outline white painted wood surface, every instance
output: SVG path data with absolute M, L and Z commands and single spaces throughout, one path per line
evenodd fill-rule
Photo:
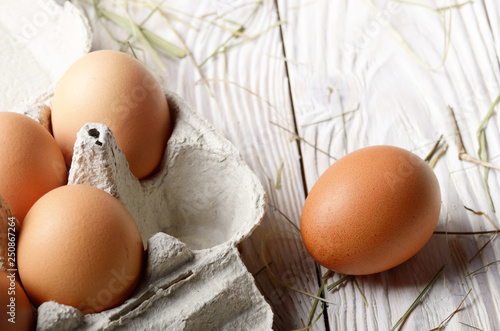
M 445 8 L 436 12 L 413 3 L 381 0 L 283 0 L 258 2 L 241 0 L 187 1 L 168 0 L 143 26 L 190 52 L 193 56 L 177 59 L 162 56 L 163 71 L 143 43 L 132 38 L 138 56 L 159 74 L 165 86 L 178 93 L 241 150 L 243 156 L 265 186 L 269 202 L 268 211 L 260 227 L 240 247 L 242 258 L 275 313 L 274 328 L 278 331 L 304 328 L 315 300 L 285 286 L 313 294 L 319 291 L 319 277 L 314 262 L 305 251 L 299 236 L 286 231 L 295 231 L 282 214 L 298 225 L 305 196 L 321 173 L 338 158 L 349 152 L 368 145 L 389 144 L 404 147 L 424 158 L 441 134 L 449 148 L 434 168 L 442 189 L 442 212 L 436 231 L 482 231 L 496 229 L 485 217 L 468 212 L 463 206 L 486 212 L 498 226 L 498 217 L 491 209 L 484 186 L 481 167 L 459 160 L 453 129 L 445 106 L 454 107 L 466 150 L 477 157 L 478 143 L 475 133 L 482 119 L 500 92 L 500 3 L 494 0 L 477 0 L 456 8 L 457 1 L 417 1 L 431 8 Z M 460 309 L 445 326 L 450 330 L 474 330 L 469 325 L 484 330 L 500 330 L 500 264 L 494 264 L 471 276 L 471 272 L 500 259 L 500 243 L 494 239 L 478 257 L 471 259 L 491 235 L 453 235 L 434 234 L 428 244 L 412 259 L 393 269 L 376 275 L 355 277 L 360 289 L 351 280 L 325 296 L 330 303 L 312 330 L 388 330 L 396 323 L 443 264 L 448 263 L 432 287 L 401 326 L 401 330 L 427 330 L 437 327 L 457 308 L 468 292 L 472 290 Z M 119 48 L 106 31 L 105 26 L 123 40 L 128 35 L 105 20 L 96 20 L 94 8 L 85 4 L 94 30 L 94 48 Z M 495 113 L 488 124 L 486 134 L 491 162 L 500 164 L 500 117 Z M 152 3 L 133 0 L 127 7 L 135 22 L 140 22 L 150 14 Z M 500 174 L 490 170 L 489 184 L 493 201 L 500 210 Z M 99 4 L 122 15 L 126 12 L 122 3 L 103 0 Z M 450 18 L 451 26 L 449 49 L 443 65 L 445 40 Z M 272 275 L 264 268 L 262 242 Z M 225 51 L 211 57 L 222 45 L 227 46 Z M 242 24 L 241 37 L 233 34 Z M 196 65 L 208 58 L 200 71 Z M 342 276 L 335 274 L 328 284 Z

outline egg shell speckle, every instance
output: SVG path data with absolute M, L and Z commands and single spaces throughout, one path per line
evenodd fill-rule
M 117 142 L 127 159 L 132 173 L 141 180 L 157 169 L 163 154 L 171 129 L 169 110 L 161 86 L 151 72 L 139 61 L 132 56 L 123 52 L 111 50 L 98 50 L 89 53 L 74 62 L 66 71 L 57 85 L 52 102 L 51 122 L 53 135 L 61 149 L 67 164 L 71 165 L 72 155 L 77 133 L 86 122 L 97 122 L 105 124 L 113 130 Z
M 38 122 L 26 116 L 11 112 L 0 112 L 0 131 L 3 136 L 0 142 L 0 155 L 9 155 L 0 157 L 0 192 L 8 203 L 15 216 L 22 223 L 27 212 L 38 199 L 49 191 L 67 183 L 67 172 L 62 153 L 54 139 Z
M 137 225 L 128 211 L 117 199 L 100 189 L 87 185 L 65 185 L 49 192 L 39 199 L 30 210 L 22 225 L 17 246 L 17 260 L 18 272 L 24 287 L 31 300 L 35 305 L 51 300 L 78 307 L 83 313 L 93 313 L 108 309 L 122 303 L 134 290 L 141 276 L 144 248 Z
M 307 250 L 321 265 L 339 273 L 357 275 L 376 273 L 393 267 L 407 260 L 421 249 L 429 239 L 439 219 L 441 201 L 439 183 L 431 168 L 416 155 L 401 148 L 390 146 L 373 146 L 358 150 L 347 155 L 328 168 L 315 184 L 305 202 L 301 218 L 301 235 Z

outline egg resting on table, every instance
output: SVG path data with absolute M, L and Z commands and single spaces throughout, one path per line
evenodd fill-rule
M 71 65 L 59 81 L 53 98 L 51 119 L 53 134 L 65 157 L 67 165 L 71 166 L 74 145 L 78 131 L 87 123 L 101 123 L 106 125 L 112 130 L 118 145 L 126 157 L 131 171 L 137 178 L 142 179 L 153 173 L 159 167 L 171 130 L 170 115 L 167 101 L 160 85 L 153 75 L 137 60 L 125 53 L 111 50 L 99 50 L 87 54 Z
M 323 173 L 312 188 L 304 204 L 300 221 L 302 239 L 308 252 L 319 264 L 338 273 L 354 275 L 360 275 L 376 273 L 395 267 L 410 258 L 424 246 L 432 235 L 439 218 L 441 202 L 439 183 L 432 169 L 421 158 L 406 150 L 391 146 L 373 146 L 357 150 L 338 160 Z

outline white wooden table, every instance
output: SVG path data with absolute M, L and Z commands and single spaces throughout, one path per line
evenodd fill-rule
M 129 39 L 137 55 L 159 75 L 164 85 L 179 94 L 242 151 L 243 157 L 265 186 L 269 203 L 266 216 L 254 234 L 240 245 L 242 258 L 274 312 L 274 328 L 279 331 L 305 328 L 315 300 L 302 292 L 318 295 L 319 278 L 327 271 L 317 270 L 314 262 L 308 255 L 294 226 L 298 226 L 305 197 L 321 173 L 338 158 L 361 147 L 379 144 L 397 145 L 425 157 L 442 134 L 440 148 L 449 147 L 435 165 L 442 192 L 442 210 L 436 233 L 416 256 L 394 269 L 374 275 L 357 277 L 322 295 L 329 302 L 311 330 L 389 330 L 402 316 L 441 267 L 447 265 L 401 326 L 401 330 L 429 330 L 435 328 L 458 308 L 470 289 L 470 293 L 454 316 L 445 325 L 446 330 L 500 330 L 500 263 L 494 263 L 474 274 L 469 273 L 500 259 L 500 242 L 494 238 L 478 256 L 474 256 L 493 234 L 450 234 L 454 232 L 492 231 L 498 224 L 498 219 L 489 202 L 483 179 L 483 167 L 459 160 L 453 125 L 445 107 L 453 106 L 466 151 L 476 158 L 479 145 L 475 131 L 500 92 L 500 3 L 495 0 L 458 1 L 454 0 L 416 0 L 412 2 L 377 0 L 267 0 L 260 2 L 251 0 L 167 1 L 160 5 L 143 26 L 186 51 L 188 55 L 180 59 L 158 53 L 162 65 L 139 37 Z M 114 37 L 122 41 L 129 35 L 105 18 L 95 19 L 96 10 L 84 4 L 91 19 L 94 35 L 94 49 L 122 47 L 107 32 L 114 31 Z M 121 1 L 101 0 L 99 5 L 123 16 L 127 10 L 135 22 L 142 23 L 157 3 L 130 1 L 127 9 Z M 487 124 L 486 135 L 488 156 L 492 163 L 500 164 L 500 116 L 495 112 Z M 488 183 L 493 204 L 500 210 L 500 175 L 497 170 L 490 170 Z M 466 210 L 464 206 L 486 213 L 493 221 Z M 326 283 L 330 284 L 343 276 L 334 274 Z M 322 310 L 321 302 L 313 315 L 315 320 Z M 264 269 L 266 260 L 271 271 Z

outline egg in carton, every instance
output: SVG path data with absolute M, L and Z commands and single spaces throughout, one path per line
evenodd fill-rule
M 265 193 L 258 179 L 243 161 L 237 149 L 194 111 L 176 93 L 165 91 L 173 122 L 173 130 L 163 157 L 160 170 L 148 179 L 140 181 L 130 173 L 127 161 L 118 146 L 111 130 L 101 123 L 86 123 L 78 133 L 67 185 L 86 184 L 103 189 L 121 201 L 135 219 L 147 250 L 147 260 L 142 280 L 129 299 L 117 307 L 97 313 L 84 315 L 75 308 L 52 302 L 45 302 L 38 307 L 37 330 L 109 330 L 117 328 L 129 330 L 237 330 L 271 330 L 273 316 L 271 310 L 242 261 L 236 246 L 254 230 L 265 213 Z M 84 17 L 68 2 L 57 8 L 58 14 L 51 16 L 50 26 L 63 38 L 77 29 L 86 28 L 87 34 L 80 34 L 79 52 L 71 52 L 75 59 L 89 51 L 90 31 Z M 51 84 L 43 92 L 12 110 L 31 116 L 50 131 L 50 105 L 55 84 Z M 103 288 L 90 303 L 98 307 L 104 303 L 111 289 Z M 0 196 L 0 219 L 3 225 L 11 214 L 6 202 Z M 0 248 L 4 254 L 6 241 L 0 235 Z M 59 29 L 62 21 L 68 23 L 66 29 Z M 71 24 L 67 19 L 68 15 L 74 16 Z M 54 81 L 61 77 L 54 74 Z

